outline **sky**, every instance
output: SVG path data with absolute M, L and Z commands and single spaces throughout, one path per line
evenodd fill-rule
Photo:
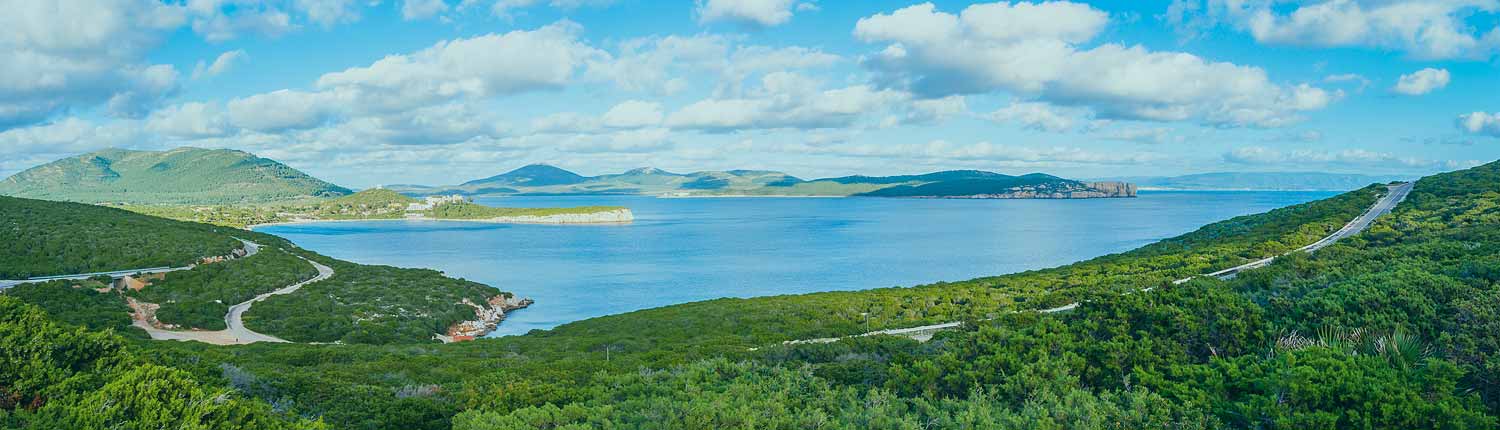
M 529 163 L 547 163 L 590 175 L 648 166 L 674 171 L 745 169 L 779 170 L 803 177 L 904 174 L 953 169 L 978 169 L 1015 174 L 1039 172 L 1078 178 L 1187 174 L 1220 171 L 1299 171 L 1415 175 L 1458 169 L 1500 159 L 1500 0 L 1213 0 L 1053 2 L 754 0 L 0 0 L 0 139 L 0 176 L 105 147 L 156 150 L 185 146 L 238 149 L 277 160 L 332 182 L 359 188 L 390 184 L 453 184 L 500 173 Z

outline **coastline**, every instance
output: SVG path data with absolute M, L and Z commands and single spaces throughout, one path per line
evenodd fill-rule
M 453 222 L 471 222 L 509 224 L 570 225 L 611 225 L 628 224 L 634 222 L 633 214 L 628 208 L 608 211 L 586 213 L 546 215 L 542 216 L 529 215 L 505 217 L 469 219 L 443 218 L 381 218 L 359 219 L 307 219 L 248 225 L 243 228 L 252 231 L 256 228 L 270 226 L 344 222 L 382 222 L 386 221 Z M 612 219 L 592 220 L 579 218 L 584 217 L 597 217 L 603 214 L 611 214 L 616 215 Z

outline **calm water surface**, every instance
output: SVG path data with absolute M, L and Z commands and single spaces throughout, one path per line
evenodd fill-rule
M 628 196 L 509 197 L 478 200 L 492 206 L 533 207 L 616 205 L 631 207 L 637 219 L 634 224 L 606 226 L 515 225 L 436 221 L 382 221 L 268 226 L 257 230 L 278 235 L 320 253 L 360 263 L 431 268 L 537 300 L 535 306 L 512 314 L 494 335 L 520 334 L 586 318 L 706 299 L 864 289 L 961 280 L 1055 266 L 1130 249 L 1190 231 L 1211 222 L 1332 196 L 1333 192 L 1143 192 L 1137 199 L 1045 200 L 935 200 L 859 198 L 754 198 L 668 199 Z

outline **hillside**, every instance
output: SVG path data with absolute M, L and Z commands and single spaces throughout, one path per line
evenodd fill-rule
M 1290 257 L 1227 281 L 1206 278 L 1173 287 L 1170 280 L 1237 264 L 1313 242 L 1364 211 L 1385 187 L 1368 187 L 1338 197 L 1225 221 L 1141 249 L 1052 269 L 918 287 L 699 302 L 580 321 L 526 336 L 486 340 L 415 353 L 405 348 L 324 348 L 297 346 L 242 357 L 198 349 L 174 349 L 178 360 L 229 363 L 304 389 L 295 391 L 300 407 L 349 428 L 503 429 L 600 428 L 603 421 L 624 428 L 724 428 L 750 422 L 765 428 L 1494 428 L 1500 396 L 1493 383 L 1500 363 L 1500 299 L 1500 163 L 1473 170 L 1423 179 L 1406 202 L 1370 230 L 1310 256 Z M 928 343 L 888 336 L 855 338 L 830 344 L 780 345 L 783 340 L 852 334 L 952 320 L 969 321 L 964 329 L 940 333 Z M 1009 313 L 1087 299 L 1077 310 L 1055 314 Z M 413 386 L 433 386 L 432 395 L 389 400 Z M 453 417 L 450 421 L 412 418 L 413 410 Z M 373 392 L 355 399 L 335 398 L 356 388 Z
M 91 203 L 165 204 L 234 204 L 288 201 L 347 195 L 349 190 L 323 181 L 280 163 L 240 151 L 180 148 L 163 152 L 109 149 L 67 158 L 32 168 L 0 181 L 0 195 L 52 200 Z
M 1102 179 L 1108 181 L 1121 181 L 1134 183 L 1143 188 L 1171 190 L 1256 190 L 1279 191 L 1343 191 L 1357 189 L 1373 183 L 1384 183 L 1414 179 L 1406 176 L 1325 173 L 1319 172 L 1219 172 L 1166 177 L 1130 177 Z
M 94 281 L 54 281 L 22 284 L 3 289 L 6 295 L 24 298 L 55 312 L 85 318 L 77 323 L 92 326 L 123 315 L 127 298 L 158 306 L 156 320 L 185 329 L 222 330 L 228 306 L 315 276 L 310 260 L 337 267 L 332 278 L 313 283 L 292 294 L 275 296 L 245 313 L 246 324 L 261 332 L 287 339 L 351 343 L 429 343 L 451 326 L 478 317 L 473 303 L 489 308 L 492 299 L 511 295 L 479 283 L 447 277 L 437 271 L 353 264 L 302 249 L 279 237 L 243 230 L 156 218 L 117 209 L 74 203 L 0 197 L 0 240 L 13 246 L 0 247 L 0 279 L 126 270 L 166 266 L 190 268 L 147 278 L 140 290 L 116 288 L 95 296 L 92 289 L 108 286 Z M 256 255 L 244 256 L 242 239 L 261 245 Z M 135 328 L 116 326 L 120 330 L 139 335 Z M 95 306 L 93 313 L 81 307 Z
M 176 222 L 115 209 L 87 205 L 5 197 L 0 197 L 0 242 L 5 244 L 0 251 L 0 279 L 23 279 L 42 276 L 149 268 L 186 266 L 203 257 L 226 255 L 242 245 L 224 232 L 230 230 L 206 225 Z
M 850 196 L 950 198 L 1061 198 L 1134 197 L 1134 187 L 1126 184 L 1080 182 L 1043 174 L 1015 176 L 975 170 L 946 171 L 926 174 L 878 177 L 856 176 L 806 180 L 780 172 L 755 170 L 704 171 L 689 173 L 676 173 L 654 168 L 636 168 L 623 173 L 587 177 L 548 165 L 529 165 L 501 175 L 453 186 L 389 186 L 392 190 L 411 195 L 459 194 L 474 195 L 650 195 L 676 197 L 749 195 L 756 196 Z
M 248 396 L 282 405 L 289 414 L 321 417 L 334 427 L 484 430 L 566 428 L 1232 428 L 1495 428 L 1500 411 L 1500 335 L 1500 163 L 1419 180 L 1409 198 L 1368 230 L 1311 255 L 1295 254 L 1228 280 L 1201 278 L 1176 286 L 1171 280 L 1228 267 L 1315 242 L 1365 211 L 1386 188 L 1373 186 L 1314 202 L 1219 222 L 1139 249 L 1050 269 L 925 286 L 697 302 L 573 322 L 549 331 L 449 345 L 270 345 L 231 349 L 169 342 L 140 344 L 159 365 L 182 368 L 201 380 L 238 380 Z M 858 337 L 827 344 L 783 345 L 786 340 L 839 336 L 955 320 L 966 323 L 925 342 L 890 336 Z M 1045 314 L 1026 311 L 1080 301 L 1075 310 Z

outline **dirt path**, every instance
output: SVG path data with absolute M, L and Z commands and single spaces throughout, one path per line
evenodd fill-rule
M 313 278 L 276 290 L 258 295 L 250 300 L 231 306 L 225 317 L 227 329 L 215 331 L 184 331 L 159 329 L 151 326 L 148 321 L 138 318 L 132 324 L 144 330 L 155 340 L 197 341 L 219 345 L 235 345 L 259 342 L 270 342 L 287 343 L 284 339 L 252 331 L 243 325 L 242 316 L 255 303 L 276 295 L 291 294 L 306 285 L 327 279 L 334 275 L 334 269 L 317 262 L 303 258 L 317 269 L 318 275 Z

